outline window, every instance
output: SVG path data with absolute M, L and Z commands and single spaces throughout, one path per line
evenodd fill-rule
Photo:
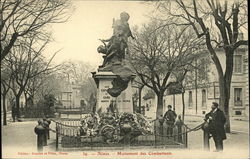
M 214 98 L 218 98 L 216 99 L 220 98 L 220 94 L 219 87 L 218 86 L 214 86 Z
M 234 73 L 242 73 L 242 62 L 243 64 L 242 59 L 242 55 L 235 55 L 234 58 Z
M 234 105 L 237 106 L 242 106 L 242 88 L 234 88 Z
M 242 112 L 240 111 L 235 111 L 235 115 L 242 115 Z
M 202 107 L 206 107 L 206 90 L 203 89 L 202 92 Z
M 189 91 L 189 96 L 188 103 L 188 107 L 190 107 L 190 109 L 193 105 L 192 92 L 193 91 Z
M 208 94 L 208 99 L 213 99 L 214 97 L 214 86 L 212 86 L 208 87 L 207 91 L 208 89 L 208 93 L 207 96 Z

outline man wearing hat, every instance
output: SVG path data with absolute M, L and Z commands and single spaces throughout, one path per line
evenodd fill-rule
M 172 110 L 172 106 L 170 105 L 168 105 L 168 111 L 164 114 L 164 118 L 166 122 L 167 126 L 167 135 L 173 136 L 171 135 L 173 135 L 173 131 L 175 120 L 177 116 L 175 112 L 175 111 Z
M 224 126 L 226 122 L 226 118 L 223 112 L 223 111 L 218 108 L 218 103 L 214 102 L 213 101 L 211 108 L 212 109 L 209 113 L 205 115 L 205 120 L 208 121 L 208 128 L 209 132 L 212 136 L 215 143 L 216 151 L 222 151 L 223 149 L 223 140 L 227 139 L 226 138 L 226 136 Z

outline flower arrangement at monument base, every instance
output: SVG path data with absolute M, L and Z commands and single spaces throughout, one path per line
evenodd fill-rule
M 84 117 L 81 122 L 80 133 L 80 137 L 84 137 L 82 142 L 87 142 L 91 141 L 87 138 L 92 138 L 91 143 L 94 139 L 97 142 L 112 143 L 118 143 L 128 139 L 132 141 L 137 137 L 141 135 L 147 135 L 152 134 L 153 130 L 151 125 L 149 121 L 141 114 L 137 113 L 128 113 L 124 112 L 120 114 L 110 113 L 112 112 L 108 112 L 100 115 L 96 113 L 97 114 L 89 114 Z

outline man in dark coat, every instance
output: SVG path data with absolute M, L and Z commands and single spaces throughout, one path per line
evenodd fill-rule
M 226 136 L 224 126 L 226 122 L 226 118 L 223 112 L 223 111 L 218 108 L 218 103 L 214 102 L 212 104 L 212 109 L 209 113 L 205 115 L 205 120 L 208 121 L 209 125 L 209 129 L 208 130 L 209 132 L 212 136 L 215 143 L 216 151 L 222 151 L 223 149 L 223 140 L 227 139 L 226 138 Z
M 173 136 L 171 135 L 173 135 L 173 131 L 175 120 L 177 116 L 175 112 L 172 110 L 172 106 L 170 105 L 168 105 L 168 111 L 165 113 L 163 118 L 165 119 L 167 126 L 167 135 Z

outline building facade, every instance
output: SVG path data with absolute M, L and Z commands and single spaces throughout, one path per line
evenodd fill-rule
M 213 62 L 208 65 L 208 69 L 207 76 L 208 74 L 208 79 L 205 84 L 199 85 L 194 86 L 194 85 L 187 87 L 184 94 L 165 95 L 163 103 L 163 112 L 167 111 L 167 105 L 172 105 L 177 114 L 182 114 L 184 108 L 186 115 L 192 115 L 203 116 L 211 110 L 212 102 L 219 102 L 220 93 L 219 92 L 219 87 L 218 76 L 217 71 Z M 249 118 L 249 72 L 248 67 L 249 63 L 248 54 L 248 48 L 241 47 L 235 51 L 234 60 L 234 68 L 232 77 L 230 94 L 229 111 L 231 117 L 242 118 Z M 152 95 L 148 98 L 144 98 L 142 101 L 142 106 L 145 106 L 145 114 L 148 118 L 155 119 L 156 117 L 157 97 Z M 217 54 L 223 69 L 225 70 L 226 66 L 225 59 L 225 55 L 223 50 L 217 50 Z M 210 61 L 212 59 L 209 57 Z
M 86 100 L 81 97 L 80 90 L 80 86 L 72 83 L 67 83 L 69 84 L 65 84 L 62 89 L 58 98 L 58 102 L 59 100 L 63 107 L 64 108 L 68 109 L 73 108 L 80 108 L 83 103 L 86 105 Z
M 234 57 L 234 67 L 232 79 L 231 84 L 230 94 L 229 109 L 230 116 L 235 117 L 242 118 L 249 117 L 249 85 L 248 78 L 249 80 L 248 64 L 249 66 L 248 57 L 248 49 L 243 47 L 236 50 Z M 191 87 L 185 90 L 184 99 L 185 111 L 187 115 L 203 115 L 207 113 L 211 110 L 211 106 L 212 102 L 219 102 L 220 93 L 219 92 L 219 87 L 217 71 L 214 64 L 212 62 L 209 66 L 210 71 L 208 72 L 209 80 L 206 86 Z M 178 94 L 176 95 L 169 95 L 165 96 L 166 105 L 170 104 L 175 106 L 175 109 L 178 114 L 181 114 L 183 109 L 182 94 Z M 217 50 L 217 54 L 221 63 L 222 67 L 225 72 L 225 56 L 222 50 Z

